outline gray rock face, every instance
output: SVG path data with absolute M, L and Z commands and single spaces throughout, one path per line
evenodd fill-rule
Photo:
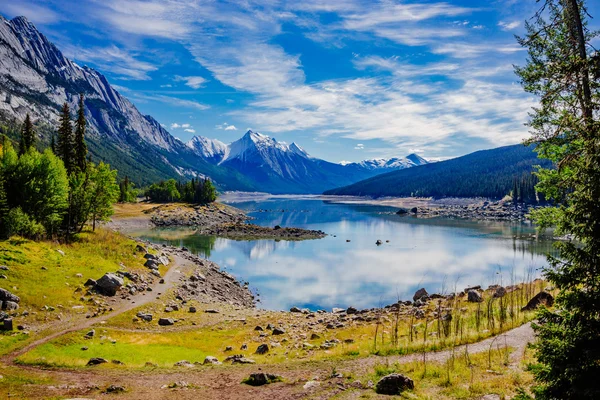
M 414 295 L 413 297 L 413 301 L 415 301 L 419 299 L 421 299 L 425 296 L 429 297 L 428 293 L 425 288 L 420 288 L 422 289 L 417 290 Z
M 378 394 L 391 395 L 400 395 L 404 391 L 408 389 L 414 389 L 414 382 L 409 378 L 403 375 L 394 373 L 383 377 L 376 385 L 376 391 Z
M 96 285 L 96 289 L 100 292 L 108 296 L 114 296 L 119 289 L 123 286 L 124 282 L 122 278 L 114 274 L 110 273 L 107 273 L 97 281 Z
M 467 300 L 470 302 L 482 302 L 483 300 L 482 296 L 475 290 L 469 290 L 467 294 Z
M 2 309 L 5 310 L 10 311 L 14 311 L 18 309 L 19 307 L 19 306 L 16 302 L 12 301 L 5 301 L 3 302 L 2 303 Z

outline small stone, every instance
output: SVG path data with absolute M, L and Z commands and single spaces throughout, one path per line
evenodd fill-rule
M 218 314 L 219 312 L 219 310 L 213 309 L 209 309 L 205 310 L 205 314 L 206 313 Z
M 88 338 L 93 338 L 95 335 L 95 330 L 94 329 L 90 330 L 90 331 L 86 333 L 85 337 Z
M 104 391 L 107 393 L 122 393 L 126 391 L 125 387 L 116 385 L 111 385 Z
M 158 322 L 159 325 L 162 326 L 169 326 L 174 325 L 175 321 L 171 318 L 160 318 Z
M 285 330 L 282 328 L 277 327 L 273 329 L 272 334 L 275 335 L 280 335 L 285 334 Z
M 105 359 L 97 357 L 93 358 L 91 358 L 86 365 L 89 366 L 93 366 L 109 362 Z
M 196 307 L 192 306 L 189 307 L 189 312 L 192 313 L 196 313 L 197 311 Z
M 206 356 L 203 363 L 204 365 L 211 364 L 215 365 L 219 365 L 221 364 L 216 357 L 210 356 Z
M 262 386 L 268 384 L 281 381 L 281 377 L 276 375 L 264 373 L 254 373 L 249 376 L 249 378 L 245 379 L 244 382 L 245 383 L 252 386 Z
M 185 359 L 174 364 L 175 367 L 182 367 L 193 368 L 194 366 L 195 365 Z

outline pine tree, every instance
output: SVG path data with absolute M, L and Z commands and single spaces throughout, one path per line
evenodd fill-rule
M 27 112 L 26 116 L 21 133 L 20 143 L 19 148 L 19 155 L 26 153 L 29 149 L 35 146 L 35 134 L 32 122 L 29 114 Z
M 529 56 L 526 67 L 516 69 L 526 91 L 539 96 L 542 100 L 534 110 L 529 124 L 533 135 L 531 142 L 538 144 L 537 150 L 540 156 L 554 161 L 556 169 L 539 169 L 537 189 L 548 199 L 558 203 L 558 207 L 544 208 L 532 214 L 540 227 L 556 225 L 556 235 L 570 234 L 575 240 L 557 242 L 559 257 L 548 256 L 550 267 L 544 271 L 548 280 L 560 291 L 556 299 L 554 312 L 543 308 L 539 311 L 538 322 L 533 326 L 538 336 L 534 347 L 537 360 L 531 367 L 538 385 L 534 389 L 537 399 L 600 399 L 600 248 L 600 104 L 597 100 L 600 93 L 600 83 L 595 60 L 599 53 L 589 56 L 595 50 L 591 43 L 598 34 L 589 30 L 586 23 L 587 13 L 584 2 L 579 0 L 546 0 L 542 11 L 538 12 L 531 23 L 526 23 L 527 35 L 518 39 L 520 44 L 528 49 Z
M 5 220 L 8 214 L 9 210 L 6 193 L 5 182 L 4 174 L 0 172 L 0 237 L 4 237 L 7 233 L 6 225 Z
M 84 102 L 84 98 L 83 94 L 80 94 L 79 103 L 78 117 L 76 122 L 75 137 L 75 166 L 81 171 L 85 171 L 87 162 L 86 161 L 87 151 L 88 153 L 87 146 L 85 140 L 86 123 L 85 114 Z
M 60 125 L 58 131 L 58 141 L 57 146 L 58 154 L 63 161 L 66 169 L 69 174 L 72 172 L 75 165 L 74 160 L 75 156 L 74 147 L 74 141 L 71 122 L 70 117 L 71 119 L 70 111 L 68 103 L 65 102 L 63 106 L 60 118 Z
M 54 154 L 57 154 L 56 142 L 55 141 L 55 135 L 56 134 L 52 133 L 51 136 L 50 148 Z

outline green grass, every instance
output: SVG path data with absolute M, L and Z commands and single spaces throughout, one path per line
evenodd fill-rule
M 528 361 L 531 356 L 527 355 L 523 363 L 515 368 L 511 368 L 506 362 L 506 355 L 512 351 L 511 349 L 493 350 L 490 364 L 488 352 L 469 355 L 468 360 L 464 353 L 456 354 L 454 358 L 444 362 L 426 362 L 418 361 L 401 364 L 397 363 L 376 365 L 371 373 L 360 378 L 364 382 L 371 381 L 376 384 L 382 377 L 392 373 L 400 373 L 412 379 L 415 384 L 415 390 L 404 392 L 400 398 L 425 399 L 469 399 L 478 398 L 487 394 L 498 394 L 502 398 L 510 398 L 519 392 L 519 388 L 529 388 L 532 383 L 532 375 L 524 370 L 524 363 Z
M 115 272 L 121 269 L 121 263 L 131 271 L 147 270 L 143 267 L 144 261 L 142 254 L 134 254 L 135 242 L 111 231 L 100 229 L 94 233 L 88 232 L 81 234 L 76 242 L 67 245 L 49 241 L 36 242 L 16 237 L 0 242 L 0 265 L 9 266 L 9 271 L 0 271 L 8 278 L 0 281 L 0 286 L 21 297 L 20 311 L 30 311 L 30 320 L 40 320 L 57 319 L 57 315 L 84 313 L 87 308 L 87 303 L 80 300 L 86 291 L 83 285 L 88 278 L 97 279 L 107 272 Z M 41 310 L 46 305 L 54 308 L 54 311 Z M 61 255 L 57 250 L 62 250 L 66 255 Z

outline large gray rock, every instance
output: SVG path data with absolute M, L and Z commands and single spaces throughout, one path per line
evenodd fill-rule
M 160 318 L 158 322 L 159 325 L 162 326 L 169 326 L 174 325 L 175 321 L 171 318 Z
M 525 307 L 523 307 L 521 311 L 530 311 L 534 310 L 540 306 L 540 305 L 544 305 L 548 307 L 552 306 L 554 302 L 554 297 L 550 294 L 544 291 L 542 291 L 533 297 L 528 303 Z
M 420 288 L 422 289 L 417 290 L 414 295 L 413 297 L 413 301 L 415 301 L 424 297 L 428 297 L 429 296 L 428 293 L 425 288 Z
M 7 290 L 0 288 L 0 301 L 11 301 L 16 303 L 20 303 L 20 298 Z
M 92 366 L 101 364 L 109 362 L 106 359 L 97 357 L 96 358 L 92 358 L 88 361 L 87 366 Z
M 159 264 L 157 260 L 153 259 L 149 259 L 145 262 L 144 266 L 150 269 L 157 270 L 159 269 Z
M 482 296 L 475 290 L 470 290 L 467 295 L 468 295 L 467 300 L 470 302 L 482 302 L 483 300 Z
M 400 395 L 404 391 L 408 389 L 414 389 L 414 382 L 409 378 L 400 374 L 395 373 L 385 376 L 377 383 L 376 387 L 376 391 L 378 394 L 391 395 Z
M 219 365 L 221 364 L 216 357 L 210 356 L 206 356 L 203 363 L 204 365 L 211 364 L 215 365 Z
M 267 344 L 263 344 L 259 345 L 255 353 L 260 355 L 265 354 L 269 351 L 269 348 Z
M 108 296 L 114 296 L 121 286 L 123 286 L 124 282 L 122 278 L 114 274 L 110 273 L 107 273 L 99 279 L 96 284 L 96 289 L 100 292 Z
M 19 307 L 19 306 L 16 302 L 12 301 L 5 301 L 3 302 L 2 303 L 2 309 L 5 310 L 10 311 L 14 311 L 18 309 Z

